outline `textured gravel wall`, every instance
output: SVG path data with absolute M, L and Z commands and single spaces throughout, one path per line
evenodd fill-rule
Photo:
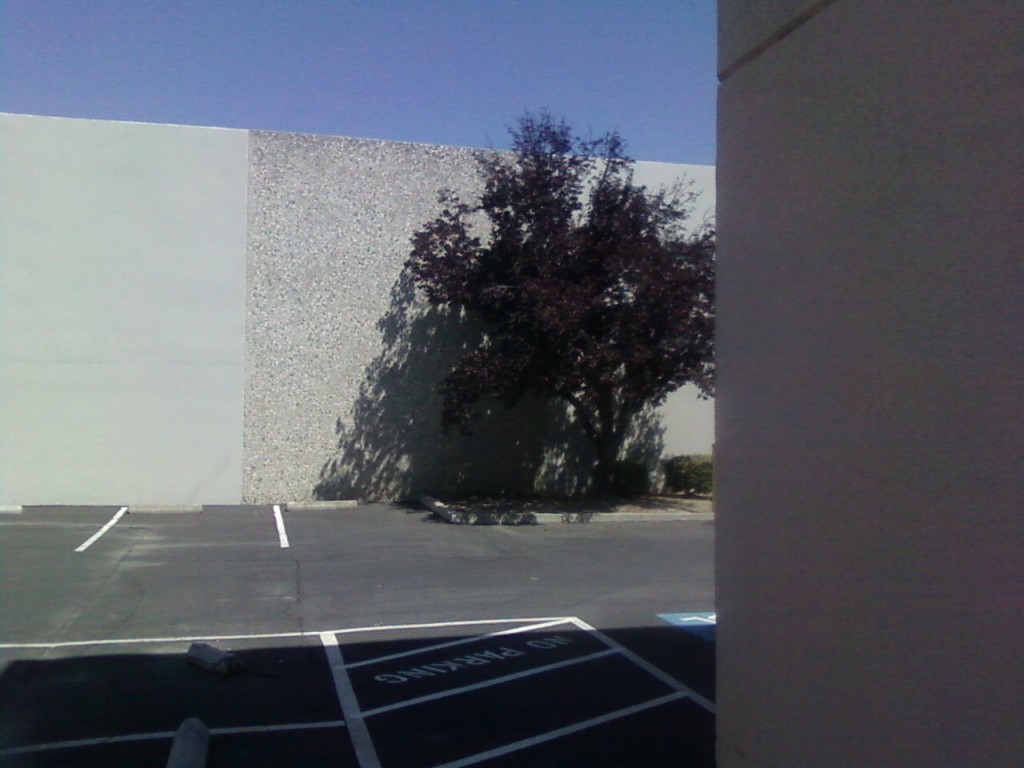
M 421 494 L 523 492 L 538 490 L 570 490 L 586 475 L 587 453 L 568 449 L 580 436 L 561 411 L 541 402 L 524 403 L 509 413 L 499 408 L 475 425 L 473 435 L 444 435 L 439 427 L 441 400 L 438 387 L 451 361 L 474 336 L 473 328 L 457 318 L 443 316 L 417 300 L 402 270 L 414 231 L 439 213 L 438 189 L 456 189 L 469 200 L 480 187 L 474 151 L 455 148 L 331 137 L 255 132 L 250 134 L 250 170 L 243 489 L 246 502 L 327 497 L 398 498 Z
M 470 150 L 367 140 L 253 132 L 251 142 L 244 460 L 244 497 L 250 501 L 311 498 L 312 494 L 394 498 L 429 490 L 440 494 L 468 484 L 482 490 L 516 490 L 528 485 L 540 460 L 537 430 L 530 430 L 530 409 L 498 415 L 472 437 L 446 436 L 439 430 L 440 397 L 436 389 L 448 364 L 472 331 L 412 300 L 411 285 L 400 279 L 412 232 L 438 213 L 437 194 L 442 186 L 472 193 L 478 186 L 477 164 Z

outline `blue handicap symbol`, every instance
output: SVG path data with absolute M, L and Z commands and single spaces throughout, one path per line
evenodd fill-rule
M 716 613 L 712 612 L 687 612 L 685 613 L 665 613 L 657 614 L 661 619 L 688 632 L 711 642 L 715 642 Z

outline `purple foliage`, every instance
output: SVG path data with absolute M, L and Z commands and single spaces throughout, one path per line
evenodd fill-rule
M 693 196 L 684 185 L 654 192 L 633 183 L 632 164 L 615 132 L 588 141 L 574 137 L 568 125 L 544 114 L 523 116 L 513 131 L 513 154 L 488 154 L 480 158 L 484 190 L 477 204 L 469 205 L 450 193 L 441 193 L 442 213 L 416 233 L 407 266 L 430 303 L 472 313 L 484 321 L 486 332 L 480 345 L 459 358 L 445 379 L 444 427 L 466 428 L 481 397 L 494 397 L 510 407 L 528 393 L 563 399 L 595 448 L 594 491 L 609 491 L 622 443 L 633 420 L 644 408 L 660 404 L 668 394 L 686 383 L 695 383 L 707 397 L 713 394 L 713 335 L 715 232 L 708 224 L 694 232 L 685 225 Z M 487 236 L 477 236 L 482 221 Z

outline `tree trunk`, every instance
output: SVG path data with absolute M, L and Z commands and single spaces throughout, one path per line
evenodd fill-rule
M 593 440 L 597 459 L 592 472 L 591 494 L 598 497 L 607 497 L 614 494 L 614 478 L 619 449 L 619 444 L 613 435 L 599 433 Z
M 609 388 L 597 388 L 597 424 L 593 436 L 597 457 L 592 476 L 592 489 L 595 496 L 609 496 L 614 494 L 614 477 L 621 439 L 616 427 L 616 409 L 615 396 Z
M 615 397 L 611 390 L 605 389 L 597 392 L 595 412 L 589 412 L 584 403 L 571 392 L 561 392 L 561 396 L 572 406 L 577 420 L 594 447 L 597 460 L 591 472 L 591 484 L 588 494 L 599 497 L 608 497 L 615 493 L 615 472 L 622 441 L 626 430 L 617 426 Z

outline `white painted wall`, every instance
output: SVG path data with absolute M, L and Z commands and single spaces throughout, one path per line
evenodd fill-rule
M 245 297 L 244 288 L 248 138 L 243 131 L 1 115 L 0 120 L 0 480 L 0 504 L 125 504 L 239 501 L 241 489 L 241 449 Z
M 735 41 L 766 39 L 765 19 L 785 28 L 788 20 L 775 12 L 821 11 L 728 76 L 721 86 L 718 171 L 719 285 L 717 440 L 718 759 L 723 768 L 853 767 L 1018 768 L 1024 763 L 1024 609 L 1024 405 L 1024 259 L 1023 185 L 1024 75 L 1020 53 L 1024 6 L 1017 2 L 836 0 L 833 4 L 722 0 L 723 72 L 745 54 Z

